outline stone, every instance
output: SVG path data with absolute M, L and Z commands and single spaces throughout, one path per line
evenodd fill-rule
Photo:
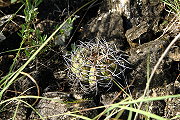
M 63 113 L 67 113 L 71 111 L 71 112 L 76 111 L 80 111 L 73 114 L 78 114 L 83 115 L 87 117 L 94 118 L 97 113 L 97 111 L 95 110 L 88 110 L 83 111 L 83 109 L 89 108 L 91 107 L 95 107 L 95 103 L 91 100 L 87 100 L 83 99 L 79 100 L 73 100 L 69 97 L 72 96 L 68 93 L 62 92 L 48 92 L 43 94 L 43 96 L 47 98 L 51 98 L 51 100 L 43 99 L 41 99 L 35 108 L 40 115 L 46 120 L 80 120 L 80 118 L 75 117 L 66 115 Z M 30 117 L 30 120 L 33 119 L 39 119 L 39 116 L 33 111 Z

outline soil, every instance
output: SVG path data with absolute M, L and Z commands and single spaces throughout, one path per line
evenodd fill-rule
M 47 120 L 69 120 L 73 119 L 77 120 L 81 119 L 71 116 L 65 115 L 61 115 L 54 117 L 47 117 L 71 111 L 81 110 L 80 115 L 83 115 L 92 118 L 101 113 L 105 109 L 100 109 L 86 110 L 89 108 L 105 105 L 118 102 L 128 97 L 115 85 L 108 89 L 102 90 L 98 92 L 85 92 L 80 88 L 74 88 L 70 83 L 67 74 L 66 62 L 63 57 L 68 52 L 72 50 L 72 43 L 79 44 L 82 42 L 104 40 L 113 44 L 116 44 L 118 50 L 122 51 L 127 57 L 124 58 L 128 61 L 128 68 L 124 73 L 124 78 L 117 79 L 121 84 L 127 93 L 131 94 L 134 99 L 137 99 L 142 96 L 145 88 L 148 76 L 147 70 L 149 69 L 149 74 L 169 44 L 180 31 L 179 19 L 172 14 L 167 13 L 167 9 L 163 3 L 158 0 L 148 1 L 141 1 L 137 0 L 125 2 L 123 7 L 119 8 L 117 7 L 115 2 L 108 2 L 108 0 L 97 0 L 96 2 L 80 10 L 76 15 L 79 16 L 74 22 L 72 31 L 67 31 L 71 34 L 59 37 L 64 37 L 65 42 L 63 43 L 53 44 L 59 36 L 54 38 L 47 46 L 46 50 L 37 55 L 35 59 L 23 70 L 34 78 L 39 87 L 40 94 L 38 94 L 37 89 L 34 82 L 26 76 L 20 75 L 4 94 L 1 101 L 10 98 L 21 95 L 37 95 L 56 100 L 63 101 L 60 103 L 43 99 L 36 100 L 32 99 L 23 99 L 30 104 Z M 23 3 L 17 2 L 13 4 L 4 2 L 0 7 L 0 30 L 2 31 L 0 34 L 0 78 L 3 79 L 8 73 L 11 65 L 16 55 L 17 51 L 11 51 L 19 48 L 22 39 L 18 34 L 21 29 L 21 25 L 26 21 L 19 15 L 23 15 L 23 10 L 20 10 L 16 16 L 10 22 L 2 24 L 2 17 L 15 13 Z M 179 64 L 180 58 L 180 43 L 178 40 L 172 47 L 157 69 L 150 84 L 149 95 L 151 97 L 180 94 Z M 88 2 L 87 0 L 44 0 L 38 7 L 38 17 L 34 24 L 35 28 L 39 29 L 42 34 L 51 35 L 55 30 L 57 25 L 60 25 L 65 19 L 79 8 Z M 9 103 L 1 106 L 0 119 L 5 120 L 12 118 L 17 105 L 19 105 L 15 119 L 18 120 L 25 120 L 40 119 L 38 115 L 30 108 L 23 103 L 13 101 Z M 149 104 L 150 112 L 169 119 L 179 114 L 180 114 L 180 98 L 172 98 L 170 99 L 162 100 L 151 102 Z M 27 61 L 28 57 L 21 51 L 20 55 L 17 60 L 13 72 L 21 66 Z M 121 119 L 126 120 L 128 112 L 125 111 Z M 148 104 L 143 104 L 141 109 L 146 110 Z M 140 114 L 137 119 L 141 120 L 146 119 Z M 172 25 L 165 33 L 166 27 Z M 105 115 L 98 119 L 105 119 Z

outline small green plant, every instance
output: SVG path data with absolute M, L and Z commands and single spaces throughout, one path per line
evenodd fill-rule
M 34 1 L 26 0 L 21 0 L 22 3 L 25 4 L 24 14 L 25 16 L 25 23 L 23 24 L 22 25 L 19 35 L 22 39 L 22 43 L 20 44 L 24 44 L 28 47 L 31 46 L 35 46 L 40 45 L 46 40 L 47 36 L 45 35 L 41 35 L 41 34 L 38 29 L 36 29 L 34 24 L 38 14 L 38 7 L 37 9 L 38 5 L 43 1 L 41 0 L 32 0 Z M 25 49 L 25 53 L 27 57 L 31 57 L 30 56 L 36 49 L 32 48 L 34 49 L 30 48 L 32 49 Z
M 120 54 L 115 45 L 109 43 L 105 41 L 98 41 L 97 43 L 91 42 L 81 42 L 81 44 L 77 45 L 77 49 L 74 45 L 72 52 L 69 54 L 64 56 L 67 63 L 67 67 L 69 71 L 68 75 L 74 86 L 75 85 L 80 86 L 85 92 L 90 91 L 96 91 L 97 93 L 98 87 L 109 88 L 113 85 L 113 81 L 117 78 L 121 78 L 120 76 L 123 74 L 128 67 L 126 66 L 128 62 L 123 58 L 124 54 Z
M 76 15 L 72 17 L 67 20 L 67 21 L 59 31 L 59 33 L 56 37 L 55 35 L 55 45 L 61 45 L 61 46 L 65 44 L 63 43 L 67 42 L 65 40 L 69 38 L 72 30 L 73 28 L 73 23 L 79 16 Z M 58 27 L 57 25 L 56 29 Z

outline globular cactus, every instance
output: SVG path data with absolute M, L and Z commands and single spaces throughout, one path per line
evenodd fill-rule
M 73 86 L 80 87 L 86 92 L 94 91 L 98 92 L 97 91 L 99 87 L 104 88 L 110 88 L 112 85 L 114 80 L 120 77 L 124 72 L 126 68 L 128 68 L 126 65 L 128 62 L 123 58 L 124 54 L 120 53 L 116 48 L 115 44 L 111 44 L 103 40 L 104 41 L 92 42 L 81 42 L 81 44 L 76 46 L 78 48 L 74 48 L 71 53 L 64 56 L 65 59 L 67 64 L 68 72 L 68 76 L 70 79 Z

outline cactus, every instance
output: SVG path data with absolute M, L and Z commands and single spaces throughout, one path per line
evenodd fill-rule
M 125 66 L 127 62 L 122 56 L 125 54 L 118 54 L 120 53 L 116 48 L 115 44 L 111 44 L 103 40 L 104 41 L 98 41 L 97 43 L 93 42 L 81 42 L 81 44 L 76 46 L 78 47 L 74 49 L 73 49 L 71 53 L 64 56 L 65 59 L 67 64 L 68 72 L 68 76 L 72 82 L 74 86 L 79 87 L 79 86 L 86 92 L 92 91 L 96 91 L 97 93 L 98 87 L 109 88 L 112 86 L 114 79 L 119 78 L 121 74 L 123 74 L 126 68 L 129 68 Z

